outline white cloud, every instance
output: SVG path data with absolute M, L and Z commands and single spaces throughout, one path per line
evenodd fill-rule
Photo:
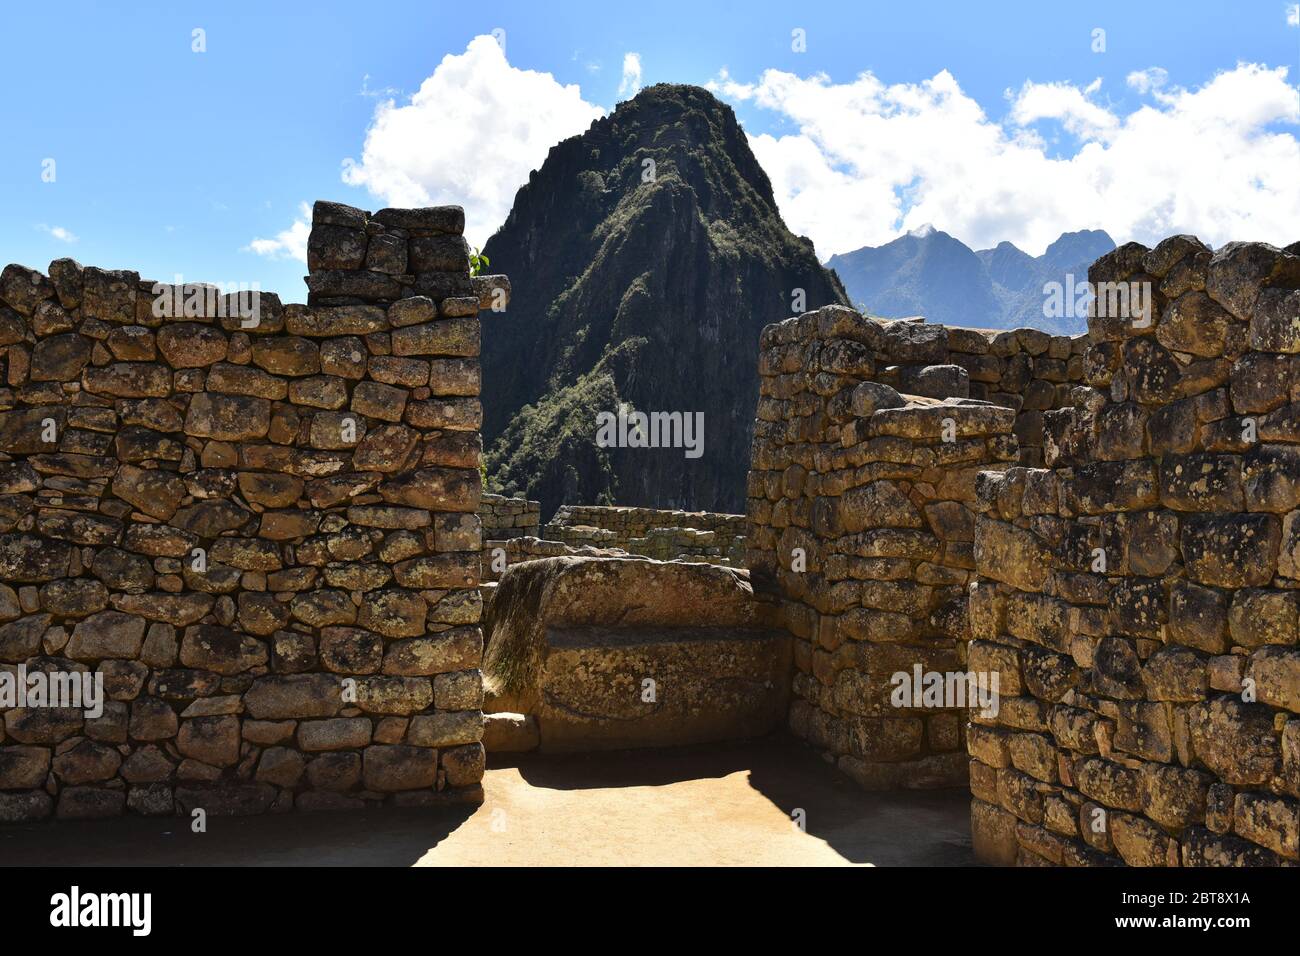
M 1069 83 L 1025 83 L 1019 94 L 1013 98 L 1010 117 L 1015 124 L 1022 127 L 1044 119 L 1057 120 L 1072 135 L 1102 139 L 1108 138 L 1120 124 L 1118 118 L 1103 107 L 1096 104 L 1088 98 L 1100 88 L 1099 78 L 1083 90 Z
M 1300 26 L 1300 4 L 1292 4 L 1287 9 L 1287 26 Z
M 622 76 L 618 92 L 618 96 L 633 97 L 641 90 L 642 79 L 642 67 L 640 54 L 635 52 L 629 52 L 624 55 L 622 70 Z
M 290 227 L 278 233 L 272 239 L 255 238 L 242 251 L 250 251 L 258 255 L 271 259 L 290 259 L 299 261 L 305 264 L 307 260 L 307 244 L 310 231 L 311 209 L 306 202 L 300 204 L 299 213 Z
M 58 241 L 70 244 L 74 243 L 78 241 L 78 237 L 69 230 L 60 226 L 52 226 L 45 224 L 38 224 L 36 228 L 46 233 Z
M 1126 78 L 1127 85 L 1141 94 L 1145 94 L 1162 89 L 1168 81 L 1168 74 L 1165 69 L 1158 67 L 1152 67 L 1145 70 L 1130 72 Z
M 562 85 L 550 74 L 511 67 L 495 38 L 485 35 L 473 38 L 462 55 L 447 55 L 403 106 L 392 98 L 378 102 L 359 160 L 344 160 L 343 182 L 364 188 L 391 207 L 460 204 L 466 209 L 466 233 L 471 242 L 479 246 L 505 220 L 517 190 L 543 162 L 549 149 L 561 140 L 583 131 L 605 111 L 583 99 L 578 85 Z
M 1215 245 L 1238 238 L 1287 244 L 1300 238 L 1300 147 L 1295 128 L 1300 121 L 1296 88 L 1287 83 L 1287 69 L 1240 63 L 1192 90 L 1171 86 L 1159 67 L 1129 75 L 1127 84 L 1147 100 L 1126 115 L 1096 98 L 1101 84 L 1027 83 L 1009 98 L 1006 117 L 990 117 L 946 70 L 923 82 L 887 85 L 869 72 L 839 85 L 823 74 L 806 77 L 769 69 L 754 83 L 737 82 L 724 71 L 708 86 L 724 98 L 752 103 L 793 127 L 793 133 L 752 135 L 749 142 L 772 181 L 783 216 L 792 229 L 812 237 L 822 257 L 888 241 L 929 221 L 978 249 L 1007 239 L 1036 255 L 1065 230 L 1104 228 L 1117 240 L 1155 241 L 1173 232 L 1190 232 Z

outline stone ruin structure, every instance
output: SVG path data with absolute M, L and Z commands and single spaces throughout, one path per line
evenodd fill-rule
M 617 506 L 562 505 L 545 528 L 546 538 L 572 545 L 617 549 L 661 560 L 683 560 L 737 566 L 744 564 L 746 517 L 742 515 Z
M 103 681 L 100 712 L 0 696 L 0 822 L 122 814 L 236 813 L 480 799 L 483 768 L 480 603 L 478 585 L 480 473 L 479 308 L 501 307 L 509 292 L 504 277 L 471 278 L 460 208 L 387 209 L 374 213 L 318 201 L 309 242 L 308 305 L 284 304 L 271 292 L 237 302 L 200 287 L 177 289 L 61 258 L 45 274 L 12 264 L 0 276 L 0 333 L 6 386 L 0 396 L 0 690 L 84 674 Z
M 678 745 L 761 736 L 784 723 L 790 694 L 791 638 L 778 623 L 776 601 L 753 592 L 747 571 L 701 563 L 663 562 L 637 556 L 566 556 L 529 561 L 509 568 L 502 577 L 488 615 L 489 642 L 484 662 L 487 685 L 487 741 L 494 750 L 563 752 Z
M 1146 314 L 1093 314 L 1086 339 L 1061 340 L 1022 331 L 997 335 L 907 323 L 878 323 L 836 306 L 767 327 L 761 340 L 761 393 L 749 491 L 749 564 L 755 581 L 778 595 L 796 646 L 791 727 L 869 788 L 959 783 L 967 757 L 975 851 L 988 862 L 1025 865 L 1276 865 L 1300 860 L 1300 411 L 1300 248 L 1236 242 L 1215 252 L 1191 237 L 1175 236 L 1150 249 L 1129 243 L 1095 262 L 1091 283 L 1141 284 L 1154 305 Z M 1009 351 L 1008 336 L 1020 342 L 1017 382 L 1051 382 L 1054 407 L 1014 410 L 971 401 L 951 367 L 905 367 L 953 354 L 953 341 L 974 358 Z M 919 670 L 999 678 L 998 707 L 898 706 L 892 676 Z M 882 381 L 933 396 L 905 399 Z
M 1189 236 L 1118 248 L 1091 267 L 1090 281 L 1150 288 L 1149 312 L 1092 316 L 1085 337 L 947 328 L 917 321 L 880 322 L 834 306 L 767 327 L 759 344 L 761 384 L 745 518 L 570 506 L 537 538 L 541 515 L 526 502 L 481 496 L 479 312 L 509 297 L 505 277 L 471 277 L 459 208 L 363 211 L 322 201 L 314 209 L 306 306 L 261 294 L 255 322 L 220 295 L 170 317 L 155 309 L 174 289 L 61 259 L 45 274 L 9 265 L 0 286 L 0 822 L 123 814 L 231 813 L 480 800 L 485 749 L 558 751 L 675 744 L 758 735 L 784 723 L 866 788 L 969 786 L 975 851 L 988 862 L 1027 865 L 1241 865 L 1300 861 L 1300 248 L 1235 243 L 1214 252 Z M 105 690 L 101 712 L 4 698 L 20 675 L 48 687 L 86 674 Z M 485 652 L 480 564 L 492 535 L 508 549 Z M 714 540 L 685 542 L 669 563 L 629 552 L 687 527 Z
M 501 495 L 484 493 L 481 497 L 478 512 L 483 538 L 492 541 L 506 541 L 522 537 L 539 537 L 541 528 L 541 502 L 527 500 L 521 497 L 506 497 Z

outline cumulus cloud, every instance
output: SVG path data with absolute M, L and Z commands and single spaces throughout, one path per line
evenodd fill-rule
M 622 70 L 622 76 L 617 95 L 628 97 L 634 97 L 641 89 L 642 79 L 642 67 L 640 54 L 635 52 L 629 52 L 624 55 Z
M 1130 72 L 1126 78 L 1126 84 L 1141 94 L 1145 94 L 1162 89 L 1168 81 L 1167 71 L 1159 67 L 1153 67 L 1140 71 Z
M 578 85 L 562 85 L 550 74 L 511 67 L 500 44 L 488 34 L 473 38 L 463 54 L 446 55 L 405 104 L 388 97 L 377 104 L 359 160 L 344 160 L 343 182 L 365 188 L 387 206 L 464 205 L 467 237 L 478 246 L 506 219 L 516 192 L 556 142 L 583 131 L 605 111 L 583 99 Z
M 1155 68 L 1130 74 L 1126 84 L 1143 98 L 1139 106 L 1124 114 L 1101 98 L 1100 84 L 1032 83 L 1009 93 L 1005 116 L 989 116 L 947 70 L 919 83 L 886 84 L 869 72 L 840 84 L 821 73 L 806 77 L 770 69 L 752 83 L 739 82 L 724 71 L 708 86 L 724 98 L 754 104 L 793 128 L 790 134 L 750 136 L 751 145 L 771 179 L 786 223 L 813 239 L 821 257 L 881 243 L 929 222 L 980 249 L 1008 239 L 1034 255 L 1067 229 L 1104 228 L 1117 240 L 1155 241 L 1173 232 L 1190 232 L 1215 245 L 1237 238 L 1293 243 L 1300 220 L 1300 143 L 1296 136 L 1300 107 L 1286 69 L 1241 63 L 1193 89 L 1169 86 L 1165 71 Z
M 61 242 L 71 244 L 78 241 L 78 237 L 69 230 L 60 226 L 52 226 L 45 224 L 39 224 L 36 228 Z
M 1089 98 L 1101 87 L 1100 79 L 1083 89 L 1068 83 L 1026 83 L 1012 101 L 1010 118 L 1016 125 L 1024 127 L 1043 119 L 1057 120 L 1072 135 L 1102 140 L 1110 137 L 1119 125 L 1119 118 Z
M 248 251 L 270 259 L 285 259 L 296 260 L 305 264 L 307 260 L 307 246 L 310 229 L 311 209 L 304 201 L 299 208 L 299 213 L 290 227 L 278 233 L 271 239 L 255 238 L 241 251 Z

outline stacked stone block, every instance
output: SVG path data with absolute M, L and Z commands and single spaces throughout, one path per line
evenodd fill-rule
M 894 388 L 878 383 L 878 357 L 904 325 L 867 319 L 850 309 L 832 306 L 765 328 L 760 341 L 760 393 L 748 493 L 748 563 L 757 589 L 765 585 L 781 596 L 784 622 L 795 637 L 792 729 L 834 759 L 839 767 L 868 788 L 959 785 L 965 781 L 964 711 L 955 707 L 895 706 L 890 678 L 898 672 L 957 672 L 965 669 L 966 589 L 974 574 L 973 534 L 976 477 L 981 470 L 1017 460 L 1013 410 L 966 398 L 905 400 Z
M 973 832 L 977 851 L 990 862 L 1029 865 L 1275 865 L 1300 860 L 1300 444 L 1300 256 L 1259 243 L 1232 243 L 1215 252 L 1192 237 L 1175 236 L 1153 248 L 1126 244 L 1093 264 L 1091 282 L 1148 283 L 1156 306 L 1148 320 L 1116 314 L 1090 318 L 1084 382 L 1073 390 L 1071 407 L 1046 414 L 1045 468 L 1020 468 L 982 476 L 974 547 L 979 578 L 970 595 L 970 663 L 999 670 L 1005 695 L 996 720 L 973 715 L 968 735 Z
M 954 328 L 947 328 L 948 361 L 964 369 L 969 377 L 969 396 L 1013 409 L 1016 413 L 1014 431 L 1018 441 L 1020 465 L 1041 466 L 1043 462 L 1043 426 L 1045 413 L 1068 406 L 1071 387 L 1083 381 L 1083 358 L 1088 336 L 1054 336 L 1036 329 L 1001 331 Z
M 482 494 L 478 513 L 485 538 L 498 541 L 521 537 L 538 537 L 541 525 L 540 502 L 527 500 L 519 497 L 508 497 L 492 494 Z
M 238 813 L 479 799 L 483 766 L 478 504 L 480 496 L 479 309 L 505 300 L 505 278 L 471 279 L 459 207 L 363 212 L 323 201 L 316 204 L 309 246 L 309 305 L 284 305 L 271 293 L 237 300 L 141 281 L 137 274 L 54 261 L 47 275 L 12 264 L 0 276 L 0 334 L 6 386 L 0 394 L 0 686 L 20 673 L 97 674 L 107 697 L 98 717 L 82 709 L 0 703 L 0 821 L 140 814 Z M 161 301 L 187 303 L 171 315 Z
M 545 529 L 546 538 L 577 546 L 621 549 L 660 560 L 676 560 L 699 561 L 723 565 L 739 565 L 743 563 L 746 519 L 744 515 L 652 509 L 640 507 L 565 505 L 560 507 Z

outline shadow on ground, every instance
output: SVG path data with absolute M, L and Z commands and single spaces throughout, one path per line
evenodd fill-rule
M 363 811 L 295 813 L 249 817 L 208 817 L 206 833 L 192 833 L 189 818 L 122 817 L 110 820 L 69 821 L 0 828 L 0 865 L 46 866 L 410 866 L 462 824 L 477 807 L 441 807 L 436 809 L 390 808 Z
M 482 806 L 287 814 L 244 818 L 209 818 L 207 833 L 191 833 L 188 818 L 123 818 L 99 821 L 72 821 L 0 828 L 0 865 L 334 866 L 757 865 L 827 866 L 853 864 L 937 866 L 973 865 L 969 829 L 969 794 L 957 790 L 865 793 L 797 740 L 781 734 L 760 740 L 685 748 L 491 760 L 485 781 L 486 801 Z M 791 822 L 796 810 L 803 811 L 804 831 Z
M 802 810 L 806 835 L 824 842 L 847 862 L 889 866 L 977 866 L 971 846 L 969 817 L 970 793 L 964 789 L 866 792 L 817 755 L 811 748 L 786 734 L 780 733 L 758 740 L 649 751 L 493 758 L 492 767 L 515 767 L 531 786 L 558 790 L 651 787 L 661 788 L 688 781 L 719 780 L 743 773 L 749 786 L 792 821 L 795 810 Z

